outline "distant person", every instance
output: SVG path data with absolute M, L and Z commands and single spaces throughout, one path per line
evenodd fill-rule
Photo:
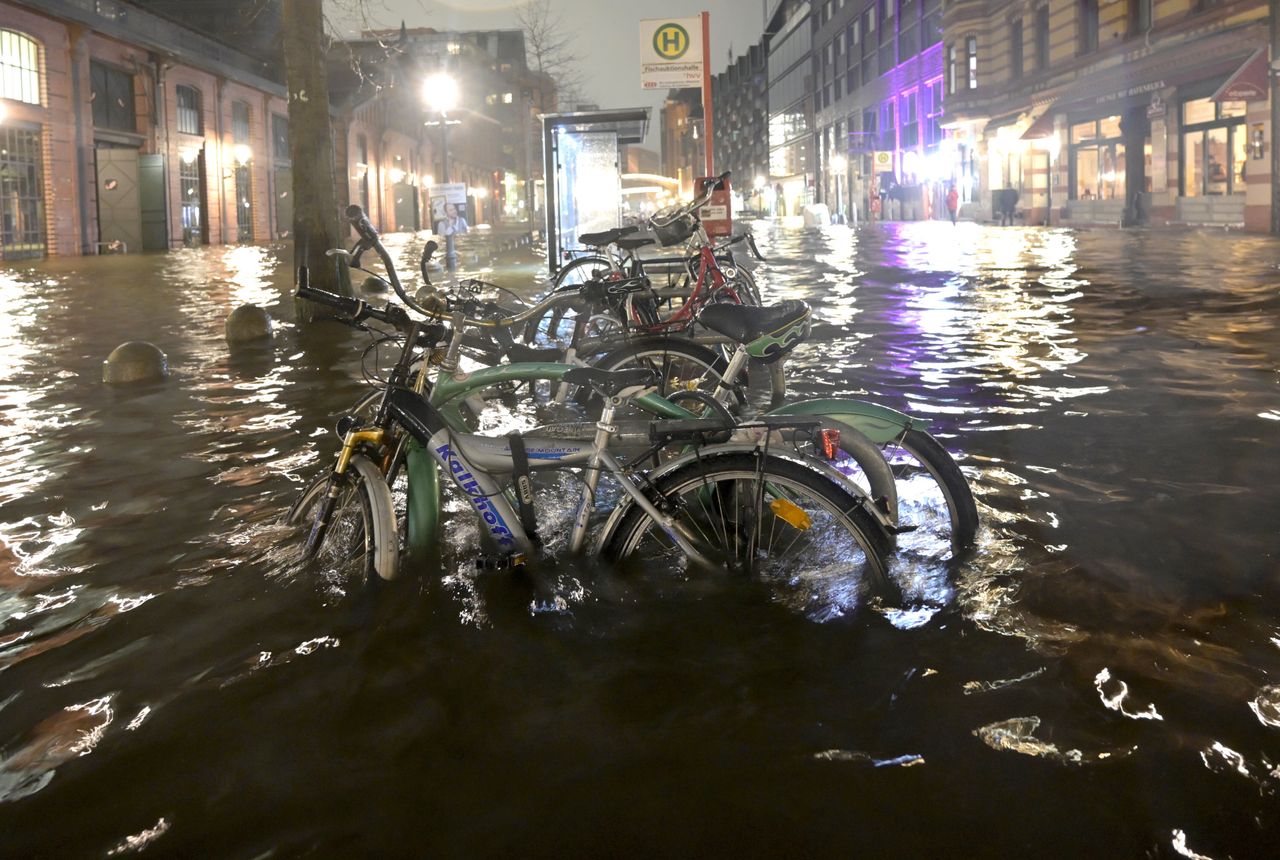
M 786 215 L 786 205 L 784 195 L 784 188 L 779 182 L 775 187 L 776 212 L 779 217 Z
M 954 183 L 952 184 L 946 196 L 946 207 L 953 225 L 957 223 L 959 203 L 959 198 L 958 191 Z
M 462 234 L 468 232 L 468 225 L 465 219 L 459 212 L 456 204 L 450 201 L 445 203 L 444 210 L 444 218 L 438 222 L 435 232 L 440 235 L 448 236 Z

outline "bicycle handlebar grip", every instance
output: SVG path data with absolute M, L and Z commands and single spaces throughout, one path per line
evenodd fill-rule
M 725 181 L 729 179 L 731 176 L 732 171 L 725 171 L 717 177 L 714 183 L 714 187 L 718 189 L 723 188 Z
M 353 227 L 362 237 L 372 240 L 376 239 L 378 235 L 362 209 L 358 204 L 351 204 L 346 208 L 345 213 L 346 217 Z
M 359 316 L 366 303 L 361 300 L 336 294 L 326 291 L 311 287 L 305 283 L 300 283 L 295 293 L 296 297 L 335 308 L 354 319 Z

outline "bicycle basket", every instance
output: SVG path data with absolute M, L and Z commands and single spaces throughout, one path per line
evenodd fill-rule
M 660 244 L 665 247 L 676 245 L 686 241 L 695 233 L 697 226 L 697 220 L 693 214 L 687 211 L 683 205 L 674 205 L 658 210 L 650 220 L 650 225 Z

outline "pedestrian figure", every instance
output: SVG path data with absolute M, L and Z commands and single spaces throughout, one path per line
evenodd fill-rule
M 958 190 L 952 183 L 946 196 L 946 207 L 953 225 L 957 223 L 959 200 Z

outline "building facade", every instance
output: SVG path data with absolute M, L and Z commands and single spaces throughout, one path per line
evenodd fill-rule
M 915 219 L 929 217 L 943 198 L 946 179 L 942 151 L 943 86 L 941 0 L 822 0 L 814 16 L 815 113 L 821 198 L 837 216 L 855 211 L 866 218 L 874 202 L 884 208 L 884 217 Z
M 693 194 L 693 182 L 696 177 L 705 175 L 706 152 L 704 142 L 702 94 L 699 88 L 671 89 L 660 112 L 660 142 L 663 173 L 674 180 L 680 194 L 688 197 Z
M 1270 102 L 1267 48 L 1269 41 L 1268 7 L 1259 0 L 1123 0 L 1104 4 L 1094 0 L 955 0 L 944 13 L 948 144 L 957 155 L 954 174 L 972 197 L 974 214 L 988 218 L 1001 195 L 1017 194 L 1018 215 L 1029 223 L 1078 224 L 1218 224 L 1266 231 L 1271 217 Z
M 0 259 L 117 251 L 164 250 L 193 244 L 267 240 L 288 232 L 292 225 L 288 206 L 287 111 L 283 85 L 262 76 L 263 62 L 137 6 L 113 0 L 1 0 L 0 5 Z M 280 159 L 279 140 L 285 141 L 286 159 Z
M 712 77 L 712 100 L 715 136 L 713 143 L 716 174 L 731 170 L 731 186 L 738 204 L 756 211 L 764 210 L 764 189 L 767 184 L 769 156 L 766 44 L 762 41 L 750 48 L 724 71 Z
M 813 37 L 812 3 L 807 0 L 776 0 L 764 33 L 768 49 L 768 120 L 769 180 L 772 185 L 772 203 L 774 215 L 798 214 L 802 206 L 814 200 L 817 163 L 814 148 L 814 115 L 815 93 L 812 57 Z

